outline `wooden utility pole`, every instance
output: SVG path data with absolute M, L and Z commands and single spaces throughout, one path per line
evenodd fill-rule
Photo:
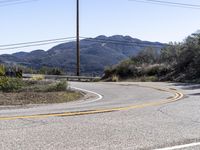
M 76 75 L 79 76 L 80 76 L 80 47 L 79 32 L 79 0 L 77 0 L 77 16 L 76 20 L 77 22 L 76 21 L 77 25 L 76 31 L 77 29 L 76 33 L 76 37 L 77 43 L 76 47 L 77 53 L 77 70 Z

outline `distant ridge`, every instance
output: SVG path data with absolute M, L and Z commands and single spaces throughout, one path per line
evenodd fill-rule
M 86 74 L 99 74 L 99 75 L 103 74 L 103 71 L 106 66 L 114 65 L 127 58 L 137 54 L 140 51 L 146 47 L 155 47 L 158 51 L 165 45 L 158 42 L 154 42 L 144 41 L 128 36 L 116 35 L 108 37 L 103 35 L 101 35 L 95 38 L 86 38 L 80 41 L 81 49 L 80 51 L 81 55 L 81 73 Z M 36 50 L 28 53 L 26 52 L 20 52 L 9 55 L 8 54 L 0 55 L 0 62 L 7 64 L 19 64 L 37 69 L 41 68 L 43 66 L 52 67 L 56 67 L 61 68 L 68 73 L 74 73 L 76 69 L 76 42 L 68 42 L 70 43 L 65 43 L 57 45 L 47 51 L 41 50 Z

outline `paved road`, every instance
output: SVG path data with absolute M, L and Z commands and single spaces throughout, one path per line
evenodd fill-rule
M 42 105 L 32 105 L 24 107 L 0 107 L 0 150 L 13 150 L 20 149 L 24 150 L 28 149 L 33 150 L 41 149 L 50 150 L 58 149 L 81 150 L 112 150 L 155 149 L 187 144 L 200 142 L 200 85 L 190 85 L 166 83 L 78 83 L 73 82 L 71 86 L 93 91 L 102 95 L 102 100 L 94 93 L 87 94 L 85 99 L 79 101 L 66 104 Z M 176 96 L 174 88 L 186 95 L 180 100 L 173 102 L 164 104 L 159 102 L 168 102 Z M 200 146 L 183 147 L 182 149 L 199 150 Z M 95 110 L 111 110 L 115 107 L 114 111 L 103 113 L 96 113 Z M 83 114 L 88 110 L 94 112 L 86 115 Z M 71 117 L 68 112 L 76 112 Z M 159 86 L 161 89 L 154 88 Z

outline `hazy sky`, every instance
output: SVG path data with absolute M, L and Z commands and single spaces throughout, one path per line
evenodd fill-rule
M 123 35 L 127 35 L 144 40 L 164 42 L 177 41 L 181 41 L 188 35 L 200 29 L 200 9 L 193 9 L 173 7 L 150 4 L 136 2 L 129 0 L 80 0 L 80 35 L 86 37 L 94 37 L 100 35 L 106 35 L 108 36 L 118 34 Z M 16 5 L 4 6 L 3 8 L 0 4 L 0 16 L 1 20 L 0 35 L 0 45 L 33 41 L 66 37 L 74 37 L 76 33 L 75 27 L 76 7 L 76 0 L 33 0 L 32 2 Z M 13 50 L 0 51 L 0 54 L 5 53 L 10 53 L 23 50 L 24 51 L 29 51 L 37 49 L 42 49 L 46 50 L 54 45 L 47 45 L 49 46 L 32 47 Z M 194 0 L 169 0 L 167 1 L 194 4 L 200 5 L 200 1 Z

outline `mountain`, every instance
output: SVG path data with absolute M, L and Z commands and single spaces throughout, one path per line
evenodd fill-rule
M 144 41 L 134 38 L 127 36 L 116 35 L 108 37 L 102 35 L 95 38 L 87 38 L 80 41 L 80 53 L 81 69 L 81 73 L 85 74 L 89 73 L 90 74 L 102 74 L 105 67 L 116 64 L 123 60 L 135 55 L 140 51 L 146 47 L 155 47 L 158 51 L 165 45 L 158 42 L 154 42 Z M 52 48 L 47 51 L 41 50 L 36 50 L 29 53 L 25 52 L 20 52 L 9 55 L 8 54 L 0 55 L 0 62 L 11 64 L 19 64 L 23 65 L 37 69 L 41 68 L 42 66 L 53 67 L 57 67 L 61 68 L 67 72 L 71 73 L 75 72 L 76 68 L 76 42 L 69 42 L 67 43 L 60 44 Z

